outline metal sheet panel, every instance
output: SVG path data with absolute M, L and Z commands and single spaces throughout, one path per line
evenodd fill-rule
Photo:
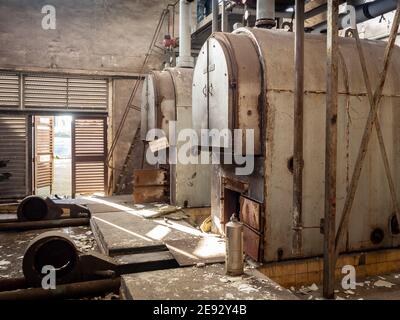
M 193 129 L 195 129 L 199 138 L 202 129 L 208 129 L 208 97 L 207 93 L 208 79 L 207 70 L 208 62 L 208 41 L 202 46 L 201 50 L 197 59 L 196 67 L 193 72 L 192 97 L 192 117 Z M 208 142 L 207 144 L 204 146 L 208 146 Z
M 218 134 L 224 137 L 223 142 L 215 136 L 211 143 L 214 147 L 231 148 L 235 145 L 232 129 L 252 129 L 254 133 L 254 149 L 250 152 L 261 156 L 261 145 L 260 141 L 261 129 L 261 118 L 259 105 L 261 92 L 261 68 L 260 61 L 254 46 L 250 38 L 231 34 L 215 33 L 201 49 L 199 60 L 194 71 L 193 92 L 193 122 L 196 130 L 209 128 L 218 130 Z M 242 139 L 241 149 L 236 149 L 237 153 L 245 153 L 246 147 L 246 139 Z M 231 130 L 229 134 L 226 129 Z
M 259 232 L 263 231 L 262 230 L 261 211 L 261 204 L 255 201 L 245 197 L 241 196 L 240 197 L 240 221 Z
M 106 126 L 106 118 L 82 117 L 73 118 L 72 129 L 72 137 L 73 167 L 72 171 L 73 183 L 73 195 L 80 194 L 92 194 L 96 192 L 104 193 L 107 182 L 107 176 L 106 157 L 107 151 Z
M 208 72 L 208 88 L 207 92 L 208 96 L 209 128 L 221 130 L 228 129 L 232 130 L 234 125 L 233 120 L 234 113 L 232 107 L 233 107 L 232 100 L 232 87 L 230 86 L 230 82 L 235 76 L 231 67 L 232 62 L 227 56 L 221 43 L 215 39 L 211 38 L 209 41 L 209 52 L 207 72 Z M 214 147 L 232 148 L 231 142 L 227 139 L 223 140 L 225 142 L 221 143 L 221 139 L 215 139 L 211 141 Z
M 20 103 L 20 87 L 19 76 L 16 74 L 0 73 L 0 106 L 15 107 L 19 107 Z
M 0 167 L 0 193 L 0 198 L 22 198 L 28 194 L 27 187 L 27 121 L 26 116 L 14 116 L 0 115 L 0 162 L 4 162 Z

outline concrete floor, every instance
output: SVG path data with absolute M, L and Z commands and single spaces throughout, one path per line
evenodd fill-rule
M 400 300 L 400 273 L 393 273 L 391 274 L 362 278 L 356 280 L 356 289 L 352 289 L 346 290 L 342 288 L 340 284 L 336 284 L 335 297 L 336 300 Z M 322 291 L 322 285 L 317 285 L 314 284 L 310 286 L 304 286 L 300 288 L 293 288 L 289 289 L 299 298 L 303 300 L 323 300 Z
M 71 166 L 72 164 L 71 159 L 54 159 L 54 171 L 53 186 L 51 194 L 50 193 L 50 187 L 45 187 L 37 189 L 37 195 L 44 196 L 54 195 L 71 197 L 72 189 L 72 185 Z
M 121 287 L 122 297 L 126 299 L 143 300 L 294 300 L 299 299 L 288 290 L 282 287 L 253 268 L 247 266 L 243 275 L 234 277 L 225 275 L 224 264 L 212 264 L 199 267 L 196 266 L 173 269 L 158 270 L 149 272 L 123 275 Z
M 71 192 L 72 192 L 71 188 L 72 184 L 71 171 L 71 166 L 72 164 L 71 159 L 54 159 L 54 175 L 53 190 L 53 194 L 56 194 L 60 196 L 71 196 Z
M 344 290 L 338 286 L 336 292 L 336 299 L 340 300 L 345 299 L 352 300 L 363 299 L 368 300 L 372 299 L 383 300 L 400 300 L 400 274 L 395 273 L 387 275 L 357 279 L 357 285 L 355 290 Z M 18 277 L 22 277 L 22 272 L 21 268 L 23 255 L 29 243 L 33 238 L 48 230 L 35 230 L 37 231 L 13 232 L 0 232 L 0 279 Z M 224 277 L 222 272 L 222 268 L 210 265 L 205 268 L 198 268 L 194 267 L 156 271 L 152 271 L 152 273 L 157 279 L 157 275 L 169 274 L 168 278 L 179 278 L 182 270 L 189 271 L 189 280 L 191 275 L 200 274 L 204 276 L 203 280 L 199 279 L 192 288 L 189 281 L 185 281 L 186 273 L 182 275 L 182 279 L 175 281 L 176 284 L 184 282 L 187 283 L 188 290 L 196 289 L 198 293 L 206 294 L 201 287 L 205 279 L 207 286 L 225 286 L 227 291 L 223 294 L 229 294 L 224 298 L 229 299 L 236 296 L 232 290 L 239 290 L 235 286 L 236 280 Z M 277 291 L 279 292 L 262 291 L 265 284 L 255 285 L 251 283 L 249 285 L 260 289 L 255 293 L 256 298 L 266 299 L 269 294 L 273 293 L 272 299 L 287 299 L 316 300 L 323 299 L 321 293 L 322 289 L 322 285 L 297 288 L 290 288 L 290 292 L 282 288 L 285 292 Z M 79 249 L 83 252 L 94 250 L 98 251 L 97 245 L 91 230 L 88 226 L 86 227 L 76 227 L 56 229 L 51 229 L 51 231 L 59 231 L 68 234 L 74 241 Z M 119 206 L 125 205 L 131 210 L 140 209 L 133 206 L 128 206 L 129 202 L 130 196 L 118 196 L 120 197 L 101 198 L 107 200 L 110 206 L 118 206 L 114 210 L 121 211 Z M 125 276 L 126 283 L 144 282 L 151 278 L 151 272 L 145 272 L 141 278 L 139 274 Z M 78 202 L 87 203 L 99 210 L 106 205 L 97 201 L 82 198 L 77 200 Z M 8 215 L 1 214 L 0 217 L 8 217 Z M 168 290 L 173 290 L 175 286 L 171 286 Z M 243 292 L 239 292 L 240 298 Z M 111 296 L 112 300 L 117 296 Z M 107 212 L 111 208 L 106 208 Z M 193 296 L 197 293 L 193 291 Z M 158 293 L 162 294 L 165 290 Z M 113 215 L 113 212 L 107 213 Z M 202 298 L 206 298 L 205 294 Z

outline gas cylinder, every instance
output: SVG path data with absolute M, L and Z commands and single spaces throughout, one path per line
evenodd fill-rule
M 226 275 L 237 276 L 243 274 L 244 263 L 243 246 L 243 226 L 238 220 L 234 213 L 230 218 L 230 222 L 227 223 L 225 227 L 226 243 L 225 271 Z

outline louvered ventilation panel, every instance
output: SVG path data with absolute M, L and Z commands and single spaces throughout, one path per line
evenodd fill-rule
M 108 102 L 108 88 L 106 80 L 96 80 L 80 78 L 69 78 L 68 81 L 68 107 L 71 109 L 80 109 L 82 108 L 98 110 L 106 110 Z
M 0 181 L 0 198 L 6 199 L 11 198 L 20 198 L 27 195 L 27 184 L 26 180 L 27 166 L 27 121 L 25 116 L 10 116 L 0 115 L 0 161 L 6 162 L 6 167 L 0 167 L 0 173 L 3 178 Z M 9 178 L 4 179 L 5 175 Z
M 24 104 L 26 108 L 32 107 L 39 108 L 67 108 L 67 78 L 46 77 L 26 76 L 24 79 Z
M 104 193 L 106 181 L 106 168 L 105 164 L 106 150 L 106 132 L 105 128 L 106 124 L 105 119 L 88 119 L 76 118 L 73 125 L 74 153 L 74 194 L 92 194 L 96 192 Z
M 20 93 L 19 76 L 15 74 L 10 74 L 0 73 L 0 107 L 3 106 L 10 107 L 14 107 L 18 108 L 20 104 Z
M 57 77 L 26 76 L 24 79 L 24 103 L 26 108 L 47 108 L 54 109 L 77 110 L 106 111 L 108 106 L 108 83 L 106 79 L 71 78 Z

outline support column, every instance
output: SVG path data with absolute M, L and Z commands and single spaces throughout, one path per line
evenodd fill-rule
M 296 0 L 295 5 L 295 55 L 295 75 L 294 98 L 294 119 L 293 172 L 293 210 L 292 214 L 293 218 L 293 229 L 294 231 L 292 247 L 292 251 L 294 255 L 300 255 L 302 247 L 302 182 L 303 160 L 303 117 L 304 95 L 304 0 Z
M 323 296 L 330 299 L 334 297 L 335 269 L 336 264 L 335 245 L 336 229 L 335 225 L 336 215 L 336 182 L 337 160 L 337 118 L 338 96 L 338 14 L 339 0 L 328 0 L 328 4 L 327 21 L 328 25 L 327 32 L 327 70 L 326 79 L 327 85 L 326 108 L 326 141 L 325 164 L 325 203 L 324 226 L 324 256 L 323 279 Z

